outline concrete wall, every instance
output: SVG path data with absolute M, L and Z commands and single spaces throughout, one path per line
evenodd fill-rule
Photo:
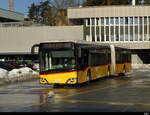
M 30 48 L 31 50 L 32 45 L 38 43 L 53 40 L 83 40 L 83 26 L 65 26 L 55 27 L 46 26 L 42 27 L 16 27 L 4 28 L 0 28 L 0 54 L 11 53 L 13 54 L 18 53 L 30 53 Z
M 149 13 L 150 7 L 150 6 L 141 6 L 143 5 L 137 6 L 133 6 L 129 5 L 131 6 L 100 6 L 92 7 L 76 8 L 69 8 L 68 11 L 68 18 L 73 19 L 83 18 L 102 17 L 123 17 L 128 16 L 126 17 L 131 16 L 150 16 L 150 11 Z
M 132 60 L 132 64 L 143 64 L 143 62 L 140 57 L 136 54 L 133 54 L 131 58 Z

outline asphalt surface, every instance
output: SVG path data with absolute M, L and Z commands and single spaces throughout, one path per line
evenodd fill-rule
M 150 70 L 135 70 L 125 76 L 115 76 L 108 78 L 104 78 L 94 81 L 89 84 L 85 84 L 78 86 L 63 86 L 43 85 L 39 84 L 38 81 L 22 82 L 14 84 L 11 84 L 7 86 L 0 87 L 0 112 L 149 112 L 150 110 Z

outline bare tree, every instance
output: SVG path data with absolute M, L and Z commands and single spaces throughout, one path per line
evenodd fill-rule
M 71 7 L 79 6 L 80 4 L 80 0 L 51 0 L 51 4 L 54 5 L 52 6 L 58 9 L 61 9 Z

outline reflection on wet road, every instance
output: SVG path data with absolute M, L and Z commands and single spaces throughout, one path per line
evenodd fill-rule
M 149 101 L 150 93 L 150 70 L 135 70 L 135 71 L 125 76 L 119 76 L 121 77 L 116 76 L 108 78 L 103 78 L 95 81 L 89 84 L 85 84 L 78 86 L 61 86 L 55 87 L 52 85 L 42 85 L 38 83 L 38 81 L 19 83 L 7 86 L 0 87 L 0 112 L 6 111 L 11 112 L 131 112 L 143 112 L 150 111 L 150 99 Z

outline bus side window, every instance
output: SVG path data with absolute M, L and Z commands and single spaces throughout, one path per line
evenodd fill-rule
M 82 49 L 82 55 L 79 59 L 78 57 L 78 66 L 83 69 L 84 68 L 88 66 L 88 52 L 87 51 Z

